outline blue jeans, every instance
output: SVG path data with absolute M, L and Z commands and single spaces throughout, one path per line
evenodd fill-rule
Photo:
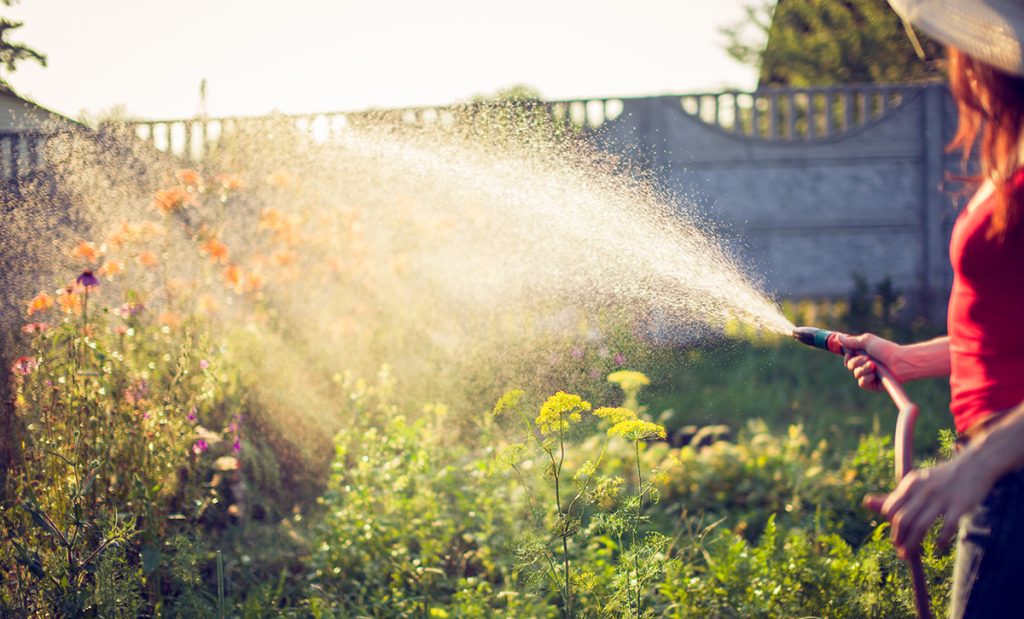
M 997 482 L 981 505 L 961 518 L 950 611 L 950 618 L 967 619 L 1011 617 L 1024 617 L 1024 471 L 1016 471 L 1005 476 Z

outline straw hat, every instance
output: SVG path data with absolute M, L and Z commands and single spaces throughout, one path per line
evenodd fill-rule
M 940 42 L 953 46 L 976 59 L 1011 74 L 1024 76 L 1024 57 L 1021 52 L 1024 39 L 1024 0 L 889 0 L 890 5 L 905 21 Z

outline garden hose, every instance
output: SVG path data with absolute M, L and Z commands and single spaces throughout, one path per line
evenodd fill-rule
M 872 358 L 881 385 L 889 395 L 898 410 L 895 437 L 895 473 L 897 485 L 913 469 L 913 434 L 918 408 L 908 397 L 901 383 L 896 380 L 888 368 Z M 812 327 L 797 327 L 792 334 L 794 339 L 806 345 L 818 348 L 842 355 L 848 352 L 840 343 L 840 333 Z M 906 559 L 911 571 L 917 615 L 920 619 L 931 619 L 928 592 L 920 552 L 909 553 Z M 848 351 L 863 354 L 867 354 L 862 351 Z

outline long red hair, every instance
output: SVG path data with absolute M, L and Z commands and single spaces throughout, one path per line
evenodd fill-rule
M 1010 183 L 1013 176 L 1022 166 L 1021 148 L 1024 125 L 1024 78 L 1011 75 L 985 64 L 950 46 L 947 50 L 950 87 L 958 109 L 959 122 L 956 134 L 948 146 L 947 151 L 962 149 L 965 167 L 980 133 L 980 174 L 966 179 L 974 185 L 989 179 L 995 184 L 994 197 L 996 201 L 988 237 L 1001 239 L 1021 221 L 1024 207 L 1024 191 Z

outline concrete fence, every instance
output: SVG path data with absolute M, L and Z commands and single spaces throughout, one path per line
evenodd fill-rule
M 958 157 L 942 152 L 955 126 L 955 110 L 946 87 L 940 84 L 874 85 L 797 89 L 786 88 L 634 98 L 523 102 L 554 122 L 589 138 L 650 172 L 666 193 L 683 208 L 695 209 L 729 244 L 767 289 L 780 297 L 833 297 L 850 293 L 855 275 L 874 283 L 889 279 L 922 314 L 941 321 L 951 280 L 947 250 L 949 233 L 955 214 L 951 199 L 941 191 L 947 172 L 958 171 Z M 350 124 L 366 117 L 409 125 L 450 125 L 471 106 L 257 117 L 203 118 L 133 122 L 136 138 L 186 162 L 201 161 L 222 140 L 239 131 L 257 130 L 268 121 L 289 123 L 314 142 L 327 141 Z M 0 178 L 9 181 L 39 165 L 39 145 L 46 135 L 0 135 Z

